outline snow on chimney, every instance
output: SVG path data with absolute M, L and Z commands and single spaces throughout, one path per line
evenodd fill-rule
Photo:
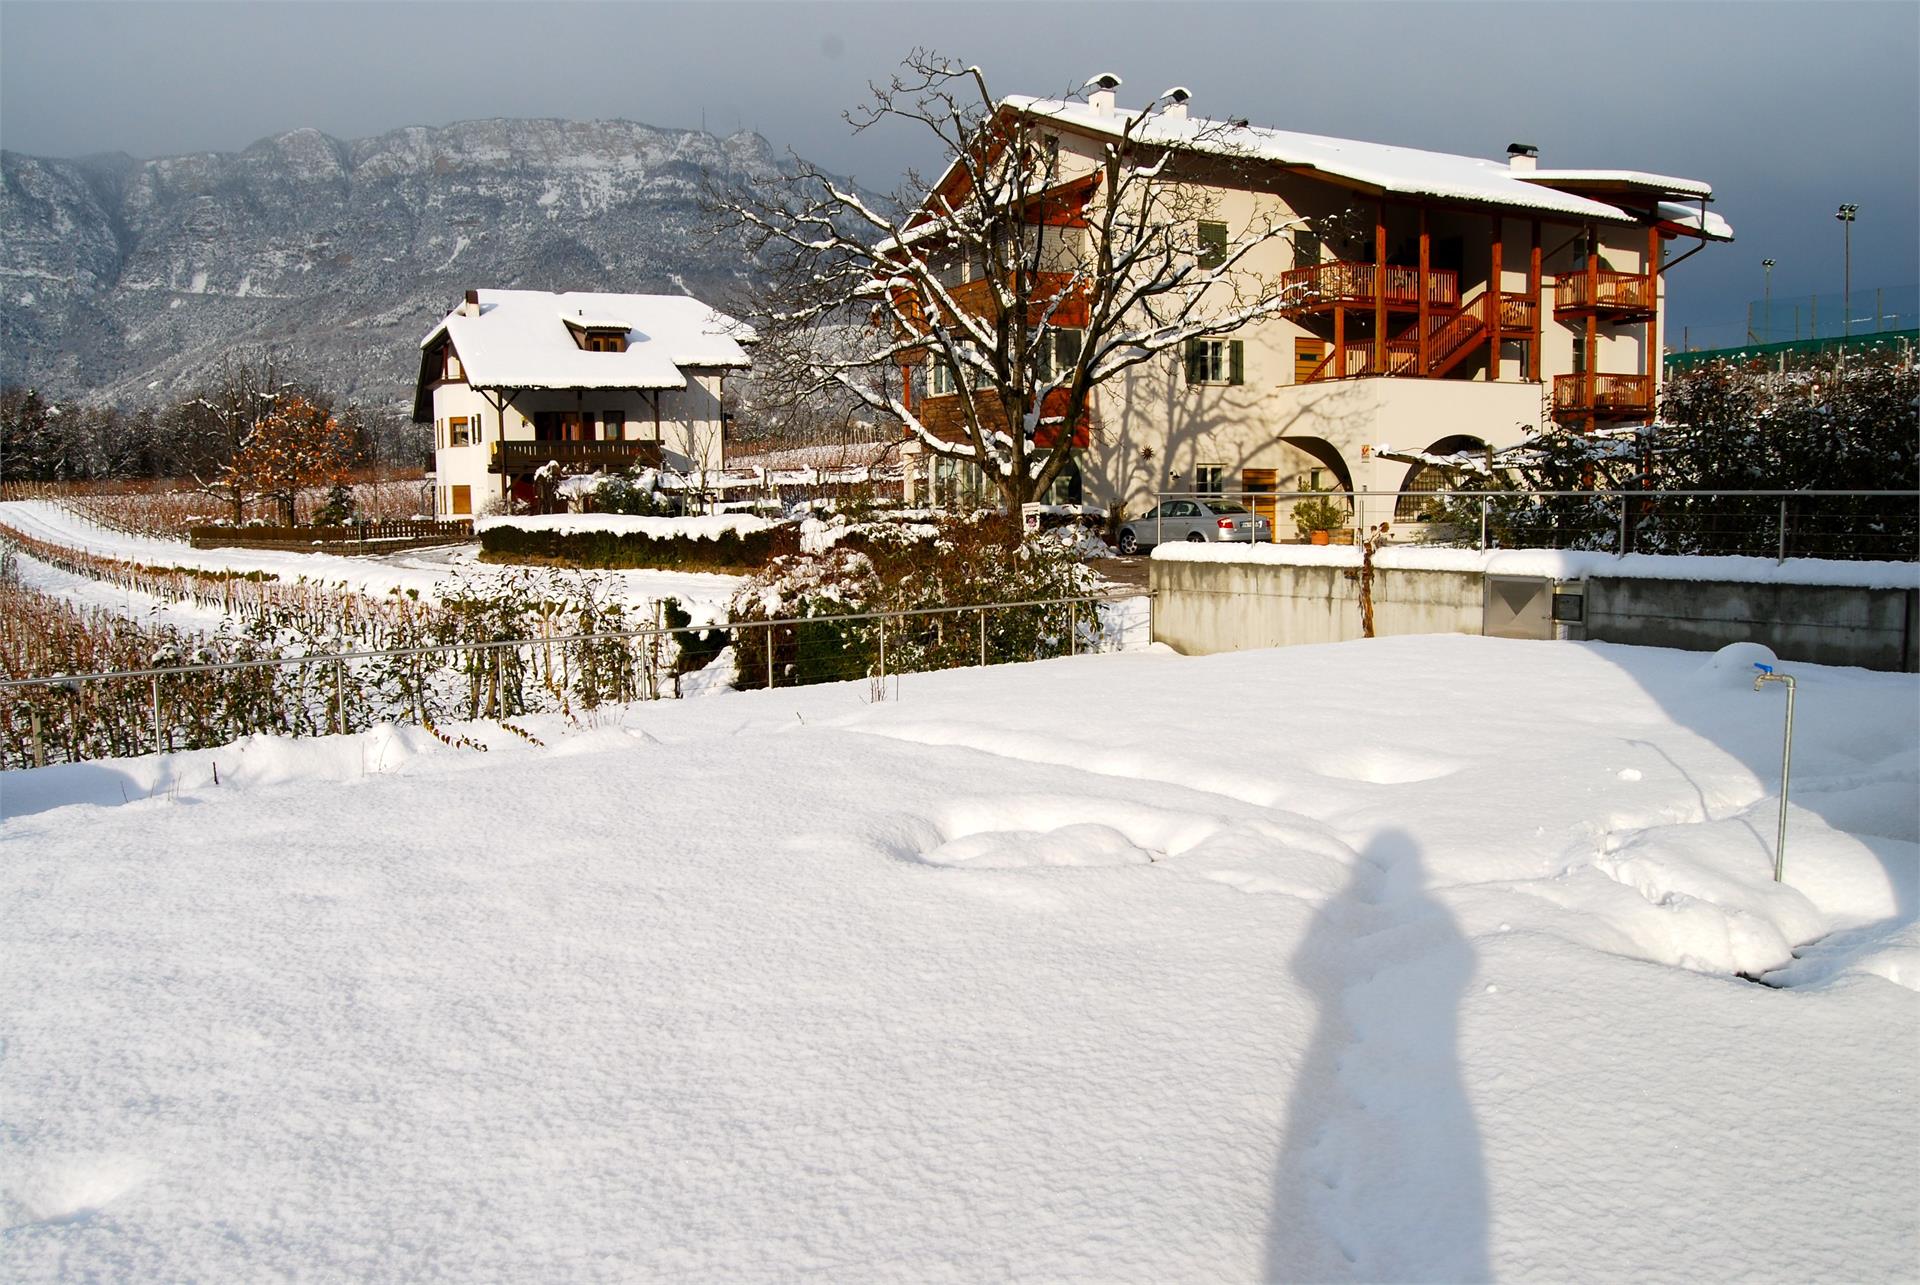
M 1184 121 L 1188 119 L 1188 103 L 1191 97 L 1190 91 L 1184 87 L 1176 86 L 1164 91 L 1162 97 L 1166 104 L 1161 113 L 1163 118 L 1174 121 Z
M 1511 172 L 1535 172 L 1537 165 L 1538 148 L 1532 144 L 1517 142 L 1509 144 L 1507 150 Z
M 1115 106 L 1115 90 L 1121 86 L 1123 82 L 1118 76 L 1111 73 L 1101 73 L 1087 81 L 1085 88 L 1089 89 L 1088 105 L 1099 116 L 1112 116 Z
M 470 289 L 465 292 L 463 302 L 459 310 L 460 315 L 478 317 L 481 312 L 477 289 Z

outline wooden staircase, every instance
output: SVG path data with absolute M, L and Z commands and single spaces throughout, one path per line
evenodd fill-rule
M 1434 378 L 1443 377 L 1475 353 L 1493 335 L 1493 308 L 1501 308 L 1500 328 L 1502 335 L 1529 336 L 1532 331 L 1536 306 L 1528 296 L 1510 293 L 1495 294 L 1483 286 L 1454 308 L 1432 311 L 1425 320 L 1426 336 L 1424 369 L 1421 357 L 1421 321 L 1417 320 L 1381 346 L 1375 339 L 1346 343 L 1343 352 L 1330 352 L 1302 382 L 1381 375 Z

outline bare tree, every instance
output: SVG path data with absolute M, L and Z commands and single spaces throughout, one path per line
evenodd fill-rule
M 1220 241 L 1207 239 L 1199 224 L 1216 216 L 1215 193 L 1233 187 L 1252 161 L 1234 146 L 1234 132 L 1196 121 L 1176 136 L 1158 129 L 1155 109 L 1183 102 L 1178 92 L 1138 112 L 1119 112 L 1090 150 L 1061 148 L 1059 123 L 1032 100 L 996 101 L 981 71 L 917 49 L 869 104 L 847 116 L 856 133 L 892 121 L 929 133 L 948 165 L 931 184 L 910 173 L 894 214 L 876 207 L 850 185 L 796 159 L 790 176 L 767 181 L 745 198 L 715 198 L 773 275 L 765 306 L 751 310 L 763 342 L 755 357 L 762 377 L 782 379 L 799 397 L 829 389 L 850 395 L 871 414 L 896 421 L 932 455 L 976 462 L 1010 508 L 1046 490 L 1091 430 L 1095 391 L 1133 368 L 1183 351 L 1190 340 L 1223 335 L 1279 311 L 1285 300 L 1278 276 L 1253 272 L 1251 254 L 1305 222 L 1255 212 Z M 868 322 L 854 352 L 814 340 L 846 325 L 851 310 Z M 916 396 L 914 371 L 923 371 L 937 397 Z M 1118 81 L 1107 77 L 1087 87 L 1109 94 Z

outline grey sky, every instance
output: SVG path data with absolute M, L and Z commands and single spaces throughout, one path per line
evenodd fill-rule
M 119 150 L 142 156 L 237 147 L 302 124 L 342 137 L 485 116 L 627 117 L 666 127 L 747 128 L 873 186 L 891 189 L 905 165 L 937 165 L 921 139 L 899 131 L 853 137 L 839 116 L 916 43 L 983 65 L 996 92 L 1055 92 L 1106 69 L 1124 77 L 1123 105 L 1184 83 L 1202 114 L 1245 116 L 1260 124 L 1495 157 L 1516 138 L 1539 144 L 1544 165 L 1627 167 L 1708 179 L 1740 239 L 1675 269 L 1673 325 L 1734 322 L 1761 287 L 1761 257 L 1775 257 L 1774 295 L 1841 289 L 1840 201 L 1857 202 L 1853 281 L 1862 289 L 1920 279 L 1920 11 L 1913 3 L 1687 4 L 1257 4 L 1103 3 L 943 4 L 28 3 L 0 2 L 0 145 L 45 156 Z

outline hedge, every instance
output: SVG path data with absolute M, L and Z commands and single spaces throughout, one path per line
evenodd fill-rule
M 756 571 L 774 558 L 799 553 L 799 527 L 788 524 L 742 534 L 730 532 L 711 538 L 679 535 L 663 538 L 633 532 L 532 530 L 506 525 L 490 527 L 480 533 L 481 560 L 495 562 L 531 562 L 609 569 L 647 568 L 736 573 Z

